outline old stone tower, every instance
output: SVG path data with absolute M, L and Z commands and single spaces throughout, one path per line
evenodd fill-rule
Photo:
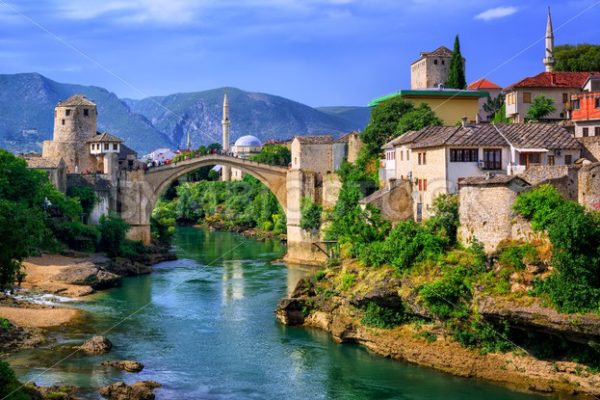
M 422 52 L 419 59 L 411 64 L 411 89 L 418 89 L 435 88 L 445 84 L 448 79 L 448 73 L 452 52 L 446 46 L 442 46 L 431 52 Z
M 53 141 L 43 141 L 42 157 L 46 159 L 63 159 L 69 173 L 81 173 L 87 171 L 94 171 L 96 167 L 96 160 L 90 153 L 87 141 L 96 135 L 97 117 L 97 111 L 96 104 L 88 100 L 85 96 L 75 95 L 60 103 L 55 108 Z

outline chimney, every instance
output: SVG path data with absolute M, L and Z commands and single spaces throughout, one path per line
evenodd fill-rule
M 463 128 L 467 126 L 468 119 L 469 118 L 465 116 L 461 118 L 461 123 Z

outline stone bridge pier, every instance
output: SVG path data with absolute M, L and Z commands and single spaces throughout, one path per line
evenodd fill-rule
M 151 169 L 147 171 L 122 171 L 119 181 L 118 203 L 117 210 L 125 221 L 131 226 L 128 237 L 133 240 L 140 240 L 147 244 L 151 242 L 150 218 L 153 210 L 160 197 L 175 180 L 188 173 L 205 166 L 221 165 L 236 168 L 255 177 L 271 190 L 286 213 L 288 246 L 286 260 L 291 263 L 308 264 L 319 264 L 327 258 L 312 244 L 319 241 L 319 232 L 308 232 L 300 228 L 302 198 L 307 197 L 320 204 L 321 198 L 316 173 L 307 172 L 268 165 L 244 159 L 218 155 L 209 155 Z

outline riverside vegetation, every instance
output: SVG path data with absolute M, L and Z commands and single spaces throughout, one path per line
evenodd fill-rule
M 459 374 L 472 374 L 456 366 L 448 367 L 448 360 L 428 359 L 406 349 L 413 336 L 432 346 L 445 343 L 458 345 L 472 354 L 470 362 L 481 362 L 481 370 L 474 375 L 534 390 L 600 394 L 600 382 L 596 373 L 600 367 L 600 266 L 600 218 L 598 213 L 588 211 L 575 202 L 563 199 L 554 186 L 544 185 L 520 195 L 514 206 L 515 212 L 530 222 L 538 237 L 531 242 L 511 241 L 502 243 L 495 254 L 487 257 L 477 240 L 465 247 L 457 241 L 458 203 L 456 195 L 441 195 L 433 202 L 434 216 L 423 223 L 403 221 L 392 227 L 375 207 L 360 207 L 359 200 L 376 189 L 376 164 L 381 144 L 392 138 L 382 133 L 404 134 L 403 117 L 415 109 L 400 100 L 390 100 L 373 109 L 371 123 L 362 136 L 366 145 L 355 165 L 345 164 L 339 172 L 342 184 L 338 201 L 334 208 L 324 212 L 309 226 L 322 225 L 328 239 L 337 240 L 341 247 L 341 259 L 329 261 L 329 265 L 311 279 L 300 283 L 294 295 L 280 304 L 278 315 L 284 323 L 314 326 L 329 330 L 337 340 L 359 342 L 384 355 L 403 358 Z M 488 370 L 486 363 L 495 358 L 478 358 L 477 354 L 507 354 L 505 360 L 511 360 L 511 353 L 542 362 L 539 368 L 548 370 L 548 380 L 540 379 L 539 385 L 528 384 L 527 368 L 514 367 L 514 376 L 506 372 L 506 365 L 494 365 L 496 372 Z M 424 117 L 411 122 L 417 125 L 437 122 L 426 109 L 420 109 Z M 570 363 L 571 375 L 561 375 L 567 367 L 560 363 Z

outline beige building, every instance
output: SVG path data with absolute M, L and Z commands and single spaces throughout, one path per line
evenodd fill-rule
M 321 136 L 297 136 L 293 139 L 291 147 L 291 170 L 297 170 L 310 171 L 324 175 L 328 172 L 332 171 L 333 159 L 333 145 L 334 141 L 332 136 L 327 135 Z
M 418 89 L 437 88 L 445 85 L 448 79 L 448 74 L 450 62 L 453 52 L 444 46 L 442 46 L 431 52 L 422 52 L 419 59 L 411 64 L 411 89 L 415 90 Z
M 408 133 L 395 139 L 384 146 L 386 157 L 385 181 L 394 180 L 409 180 L 413 185 L 414 216 L 417 220 L 426 219 L 431 215 L 431 205 L 438 194 L 457 193 L 459 183 L 464 177 L 491 175 L 513 175 L 523 172 L 530 167 L 540 165 L 570 165 L 581 156 L 581 147 L 568 131 L 562 127 L 552 124 L 511 124 L 505 125 L 479 124 L 456 127 L 442 126 L 431 126 L 418 131 Z

